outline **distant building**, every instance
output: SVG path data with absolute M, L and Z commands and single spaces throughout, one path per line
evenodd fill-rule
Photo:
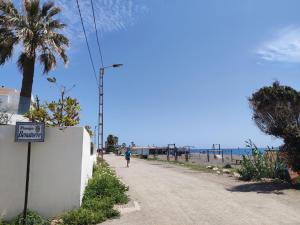
M 18 121 L 28 121 L 28 119 L 21 115 L 18 115 L 18 108 L 20 92 L 15 89 L 1 87 L 0 90 L 0 112 L 2 113 L 6 113 L 8 116 L 8 124 L 14 124 Z
M 18 106 L 19 100 L 20 92 L 15 89 L 7 88 L 0 88 L 0 111 L 9 113 L 16 114 L 18 110 Z

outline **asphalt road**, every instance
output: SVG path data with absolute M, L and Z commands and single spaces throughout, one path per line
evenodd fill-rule
M 130 187 L 129 194 L 132 200 L 128 205 L 120 207 L 121 215 L 120 219 L 111 220 L 104 223 L 106 225 L 220 225 L 258 225 L 262 224 L 269 225 L 300 225 L 300 190 L 290 189 L 285 185 L 264 185 L 237 181 L 233 178 L 220 175 L 197 172 L 180 167 L 154 161 L 149 161 L 138 159 L 132 159 L 130 168 L 126 168 L 124 158 L 112 155 L 108 155 L 104 158 L 116 171 L 124 183 Z

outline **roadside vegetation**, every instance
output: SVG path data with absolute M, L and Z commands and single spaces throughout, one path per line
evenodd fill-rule
M 247 155 L 243 155 L 243 160 L 242 158 L 241 166 L 238 170 L 239 174 L 241 175 L 241 179 L 246 181 L 253 180 L 260 180 L 264 178 L 276 179 L 288 181 L 289 177 L 286 164 L 283 161 L 278 152 L 263 153 L 259 151 L 256 145 L 250 140 L 247 143 L 247 147 L 251 148 L 251 153 Z
M 61 218 L 61 225 L 91 225 L 100 223 L 110 218 L 119 217 L 119 212 L 113 208 L 115 204 L 125 204 L 129 201 L 128 197 L 125 192 L 129 189 L 119 180 L 114 171 L 111 170 L 106 162 L 100 159 L 99 158 L 97 163 L 94 167 L 93 178 L 88 182 L 82 202 L 82 207 L 65 214 Z
M 111 170 L 105 161 L 98 158 L 93 170 L 93 177 L 89 181 L 84 194 L 81 208 L 66 213 L 51 222 L 32 211 L 28 211 L 26 225 L 48 225 L 52 224 L 59 225 L 92 225 L 100 223 L 110 218 L 114 218 L 119 216 L 119 212 L 113 208 L 115 204 L 125 204 L 130 200 L 126 194 L 126 191 L 128 191 L 128 187 L 123 184 L 116 175 L 114 171 Z M 18 217 L 10 222 L 3 222 L 0 218 L 0 225 L 22 225 L 22 213 Z
M 279 82 L 274 82 L 272 86 L 264 87 L 253 94 L 249 100 L 250 105 L 253 111 L 253 119 L 260 130 L 265 133 L 274 137 L 282 139 L 284 143 L 280 150 L 280 156 L 289 167 L 296 172 L 300 172 L 300 100 L 300 93 L 291 87 L 280 85 Z

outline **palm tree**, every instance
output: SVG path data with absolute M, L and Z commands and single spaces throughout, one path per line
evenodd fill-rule
M 59 56 L 66 65 L 69 61 L 65 52 L 67 47 L 69 46 L 69 40 L 63 35 L 56 31 L 63 29 L 66 25 L 53 17 L 57 15 L 61 12 L 60 8 L 54 6 L 54 2 L 46 2 L 41 7 L 40 0 L 22 0 L 24 10 L 19 12 L 11 0 L 0 0 L 0 65 L 4 64 L 12 57 L 14 48 L 19 44 L 22 46 L 22 51 L 18 58 L 17 65 L 21 73 L 23 74 L 22 85 L 19 104 L 19 113 L 22 114 L 28 111 L 30 106 L 35 66 L 36 59 L 40 62 L 43 68 L 43 73 L 46 74 L 56 67 L 56 56 Z

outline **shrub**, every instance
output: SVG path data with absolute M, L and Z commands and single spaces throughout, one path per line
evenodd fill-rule
M 94 168 L 94 172 L 93 179 L 90 180 L 86 188 L 84 196 L 83 201 L 90 199 L 109 197 L 113 199 L 113 203 L 126 203 L 128 202 L 128 198 L 126 194 L 125 193 L 128 189 L 125 185 L 121 183 L 114 173 L 110 170 L 108 166 L 102 164 L 100 165 L 96 165 Z
M 74 210 L 66 214 L 62 217 L 63 221 L 63 224 L 68 225 L 88 225 L 97 224 L 102 222 L 105 221 L 105 217 L 103 213 L 100 211 L 96 212 L 92 210 L 81 208 L 80 209 Z
M 286 167 L 285 165 L 280 158 L 278 153 L 277 152 L 276 159 L 277 160 L 272 160 L 266 156 L 266 155 L 259 151 L 256 145 L 250 140 L 247 142 L 247 147 L 251 147 L 251 154 L 245 155 L 243 155 L 242 163 L 241 164 L 241 168 L 237 171 L 241 174 L 241 179 L 246 180 L 259 180 L 262 178 L 276 178 L 283 179 L 287 180 L 288 178 L 286 171 Z
M 123 203 L 128 203 L 128 198 L 125 193 L 128 189 L 125 185 L 120 182 L 115 173 L 111 170 L 106 162 L 100 158 L 97 158 L 97 164 L 94 165 L 93 170 L 93 175 L 92 179 L 88 183 L 84 195 L 81 208 L 70 212 L 62 216 L 63 224 L 68 225 L 82 225 L 97 224 L 102 222 L 109 218 L 115 217 L 119 216 L 119 212 L 113 208 L 114 204 Z
M 27 210 L 26 225 L 50 225 L 50 223 L 49 221 L 45 219 L 37 213 L 29 210 L 28 212 Z M 12 223 L 12 225 L 23 225 L 23 213 L 22 213 L 17 216 L 17 217 Z
M 85 201 L 83 201 L 82 208 L 89 209 L 87 210 L 102 211 L 106 218 L 110 218 L 119 216 L 119 212 L 117 210 L 113 209 L 114 203 L 113 199 L 108 197 L 106 197 L 101 199 L 102 198 L 89 199 Z

